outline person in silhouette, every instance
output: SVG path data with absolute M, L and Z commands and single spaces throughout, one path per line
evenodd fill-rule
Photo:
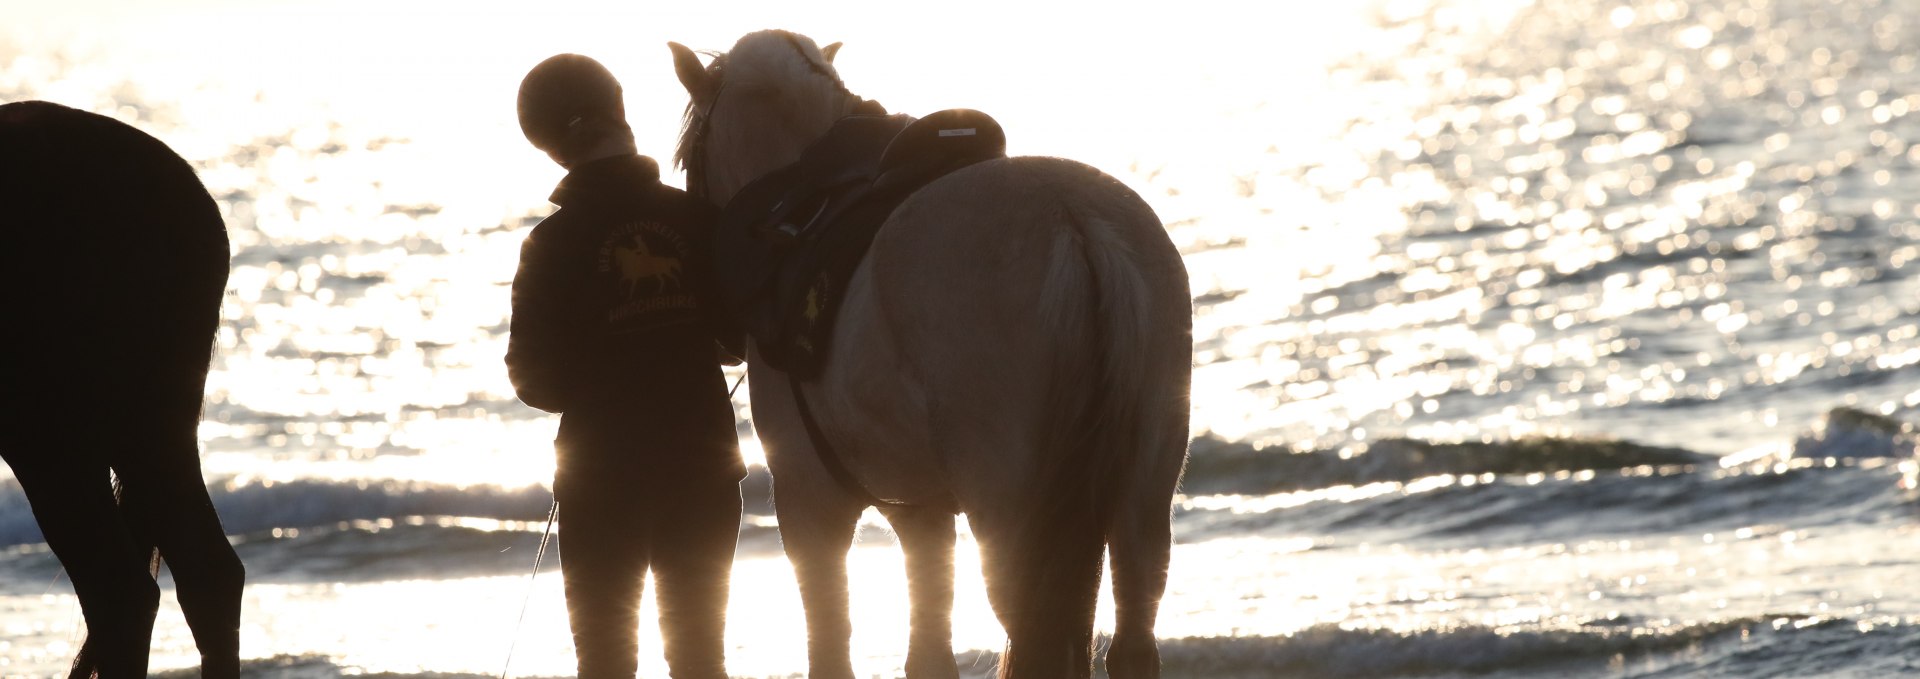
M 729 577 L 742 509 L 739 482 L 744 476 L 730 399 L 720 365 L 727 362 L 704 298 L 712 208 L 660 182 L 657 162 L 639 154 L 625 119 L 622 88 L 606 67 L 586 56 L 562 53 L 537 64 L 523 80 L 518 97 L 518 118 L 526 138 L 569 172 L 548 199 L 560 208 L 536 226 L 524 242 L 512 290 L 511 332 L 506 361 L 518 398 L 534 408 L 561 414 L 554 485 L 562 571 L 580 678 L 633 678 L 637 669 L 637 610 L 647 569 L 654 573 L 665 654 L 674 679 L 724 679 L 723 631 Z

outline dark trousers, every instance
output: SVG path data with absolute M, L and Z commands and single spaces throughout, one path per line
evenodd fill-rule
M 660 628 L 672 679 L 725 679 L 723 635 L 730 573 L 742 510 L 738 477 L 728 474 L 665 475 L 633 463 L 633 442 L 609 451 L 586 440 L 594 436 L 568 436 L 570 427 L 563 417 L 555 490 L 560 552 L 565 591 L 581 679 L 629 679 L 637 674 L 638 610 L 647 570 L 654 573 Z

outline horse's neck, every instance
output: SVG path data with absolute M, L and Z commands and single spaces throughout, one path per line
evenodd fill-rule
M 803 106 L 783 111 L 772 107 L 736 106 L 730 111 L 723 106 L 719 118 L 713 121 L 714 138 L 710 142 L 709 157 L 714 164 L 710 177 L 712 197 L 720 204 L 724 204 L 741 188 L 755 179 L 797 161 L 804 150 L 827 131 L 835 121 L 851 112 L 859 98 L 842 90 L 834 90 Z

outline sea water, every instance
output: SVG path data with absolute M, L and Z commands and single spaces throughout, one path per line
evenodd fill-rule
M 1920 51 L 1920 3 L 1913 0 L 1393 0 L 1362 3 L 1170 3 L 1141 8 L 988 3 L 932 12 L 873 2 L 827 9 L 767 1 L 664 9 L 595 0 L 555 3 L 188 0 L 174 3 L 0 1 L 0 100 L 46 99 L 118 117 L 164 139 L 195 165 L 228 220 L 234 265 L 201 434 L 214 500 L 249 570 L 242 649 L 260 676 L 325 677 L 354 673 L 570 675 L 572 654 L 554 555 L 534 570 L 548 504 L 555 419 L 516 403 L 501 364 L 516 251 L 561 172 L 521 141 L 511 108 L 519 77 L 543 56 L 568 50 L 598 57 L 620 75 L 643 153 L 667 159 L 685 97 L 671 75 L 666 40 L 721 51 L 745 31 L 778 26 L 846 44 L 837 65 L 853 91 L 910 114 L 964 105 L 997 116 L 1015 153 L 1073 156 L 1110 172 L 1149 200 L 1188 262 L 1195 294 L 1194 456 L 1173 515 L 1177 541 L 1158 631 L 1170 677 L 1905 676 L 1920 674 L 1920 538 L 1909 422 L 1920 412 Z M 78 605 L 10 479 L 0 495 L 0 675 L 58 676 L 81 637 Z M 728 624 L 730 669 L 738 676 L 795 676 L 806 670 L 802 614 L 758 469 L 750 479 Z M 882 520 L 871 514 L 850 557 L 855 663 L 862 676 L 897 676 L 906 649 L 903 563 Z M 1004 637 L 986 603 L 971 539 L 963 530 L 954 627 L 964 673 L 985 676 Z M 155 669 L 192 667 L 192 642 L 170 598 L 155 629 Z M 642 631 L 643 674 L 664 676 L 650 622 Z M 751 384 L 737 400 L 747 457 L 760 459 L 746 420 Z

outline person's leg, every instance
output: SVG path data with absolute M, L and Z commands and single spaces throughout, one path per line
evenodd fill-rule
M 582 458 L 608 452 L 581 445 L 568 446 L 567 426 L 563 423 L 559 470 L 555 484 L 559 546 L 565 593 L 580 679 L 631 679 L 637 672 L 638 611 L 648 559 L 646 522 L 638 520 L 643 511 L 637 505 L 645 496 L 630 478 L 594 472 Z
M 652 567 L 656 581 L 661 633 L 672 679 L 726 679 L 724 634 L 729 582 L 742 508 L 737 480 L 697 480 L 675 485 L 655 507 Z

